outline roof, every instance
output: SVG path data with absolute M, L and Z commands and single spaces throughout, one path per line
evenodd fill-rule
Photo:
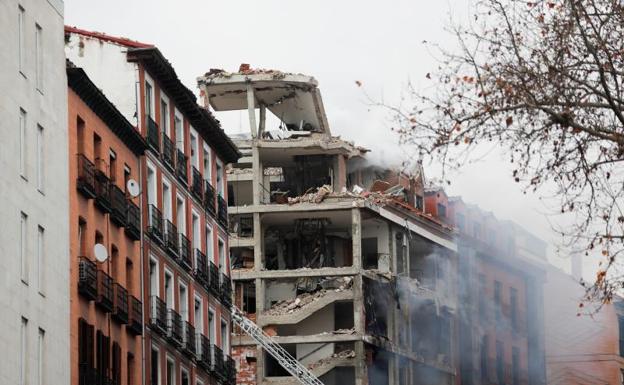
M 122 140 L 135 155 L 142 155 L 147 145 L 138 131 L 106 97 L 95 84 L 91 81 L 82 68 L 75 67 L 71 62 L 67 61 L 66 69 L 67 73 L 68 85 L 82 100 L 109 128 L 112 132 Z
M 158 81 L 161 86 L 173 100 L 177 108 L 184 114 L 191 124 L 199 133 L 215 150 L 218 155 L 227 163 L 235 163 L 241 155 L 236 146 L 225 133 L 216 119 L 208 110 L 198 105 L 196 96 L 180 80 L 171 64 L 154 45 L 139 42 L 124 38 L 111 36 L 103 33 L 87 31 L 73 27 L 65 26 L 65 33 L 74 33 L 107 41 L 122 45 L 128 48 L 127 53 L 127 60 L 131 62 L 141 62 L 150 74 Z
M 65 26 L 64 29 L 66 33 L 76 33 L 82 35 L 91 37 L 115 43 L 128 47 L 137 48 L 141 48 L 154 47 L 154 44 L 144 43 L 140 42 L 128 39 L 129 38 L 111 36 L 104 33 L 100 32 L 89 31 L 77 28 L 78 27 Z

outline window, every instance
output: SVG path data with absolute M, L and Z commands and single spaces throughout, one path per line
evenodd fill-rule
M 118 278 L 118 273 L 119 253 L 118 248 L 114 245 L 111 246 L 110 261 L 110 271 L 109 273 L 117 282 Z
M 512 385 L 519 385 L 520 383 L 520 361 L 519 350 L 517 347 L 513 347 L 512 350 Z
M 153 88 L 151 84 L 147 81 L 145 83 L 145 112 L 146 116 L 151 118 L 153 115 Z
M 208 181 L 212 184 L 212 180 L 211 178 L 212 174 L 211 161 L 211 156 L 209 146 L 205 143 L 204 142 L 203 149 L 203 171 L 204 179 Z
M 510 304 L 511 318 L 512 326 L 513 330 L 517 330 L 518 326 L 518 311 L 517 307 L 518 297 L 517 299 L 518 294 L 517 289 L 513 288 L 510 288 Z
M 188 293 L 186 285 L 182 283 L 180 283 L 179 288 L 179 311 L 183 321 L 187 321 L 189 320 L 188 313 Z
M 199 250 L 201 249 L 201 240 L 200 219 L 199 214 L 198 214 L 194 211 L 193 210 L 192 216 L 192 220 L 193 240 L 193 247 Z
M 39 327 L 38 340 L 37 363 L 37 385 L 45 385 L 45 343 L 44 339 L 45 335 L 45 331 Z
M 24 70 L 25 64 L 25 56 L 26 58 L 25 51 L 25 10 L 22 6 L 18 6 L 18 64 L 20 73 L 25 76 Z
M 170 136 L 169 129 L 169 109 L 167 100 L 161 98 L 160 115 L 161 119 L 160 120 L 161 129 L 164 134 L 168 136 Z
M 134 276 L 133 267 L 133 263 L 130 257 L 126 257 L 126 288 L 131 295 L 134 291 L 133 290 L 133 274 Z
M 156 197 L 157 193 L 156 180 L 156 172 L 154 168 L 150 165 L 148 165 L 147 172 L 147 194 L 148 204 L 157 206 L 157 201 Z
M 28 385 L 28 341 L 27 336 L 28 332 L 27 328 L 28 320 L 22 316 L 21 322 L 20 337 L 20 385 Z
M 222 268 L 225 272 L 226 267 L 225 260 L 225 247 L 224 243 L 220 238 L 218 241 L 218 247 L 219 265 L 220 271 Z
M 46 269 L 45 266 L 45 254 L 44 233 L 45 229 L 41 226 L 38 226 L 37 249 L 37 277 L 38 285 L 37 285 L 39 293 L 42 294 L 45 292 L 44 287 L 44 274 Z
M 117 167 L 116 158 L 117 160 L 116 154 L 111 148 L 109 151 L 109 178 L 111 179 L 111 183 L 116 181 L 116 173 Z
M 181 370 L 181 385 L 190 385 L 189 379 L 189 375 L 188 370 L 187 370 L 183 368 Z
M 27 230 L 27 220 L 28 216 L 23 212 L 21 213 L 20 230 L 20 250 L 21 272 L 21 281 L 28 285 L 28 275 L 29 275 L 27 239 L 28 235 Z
M 43 90 L 43 70 L 44 66 L 43 59 L 43 35 L 41 26 L 38 24 L 36 24 L 35 39 L 35 59 L 36 69 L 35 73 L 36 79 L 36 87 L 41 93 Z
M 216 330 L 215 319 L 215 315 L 213 310 L 209 310 L 208 312 L 209 330 L 209 340 L 210 340 L 212 344 L 216 344 Z
M 103 156 L 102 151 L 102 140 L 100 136 L 94 133 L 93 140 L 94 156 L 95 164 L 97 169 L 102 170 L 101 166 L 103 158 L 101 157 Z
M 460 232 L 463 232 L 465 229 L 465 218 L 463 214 L 459 214 L 459 212 L 456 216 L 456 225 Z
M 213 236 L 212 229 L 210 226 L 206 226 L 206 254 L 209 261 L 214 263 Z
M 86 256 L 86 228 L 87 224 L 85 220 L 81 217 L 80 216 L 78 223 L 78 234 L 79 252 L 78 256 Z
M 503 343 L 500 341 L 496 341 L 496 368 L 497 380 L 499 384 L 504 384 L 504 356 Z
M 438 216 L 441 218 L 446 218 L 446 206 L 440 203 L 437 204 L 437 208 Z
M 163 215 L 166 220 L 172 221 L 172 195 L 170 186 L 169 182 L 163 179 L 162 186 L 163 200 Z
M 157 260 L 151 256 L 149 264 L 149 273 L 150 291 L 150 295 L 155 296 L 159 295 L 158 268 L 158 264 Z
M 223 167 L 219 161 L 217 161 L 217 171 L 216 169 L 217 177 L 217 184 L 216 188 L 218 195 L 223 197 L 224 192 L 223 189 L 224 188 L 223 183 Z
M 128 192 L 127 190 L 128 182 L 131 178 L 131 168 L 126 164 L 124 164 L 124 190 L 127 194 Z
M 77 146 L 78 154 L 84 154 L 85 152 L 84 146 L 85 140 L 85 122 L 78 116 L 76 117 L 77 137 Z
M 183 197 L 179 196 L 178 195 L 176 200 L 177 218 L 177 222 L 176 224 L 179 232 L 182 234 L 186 235 L 186 215 L 185 202 Z
M 158 347 L 152 346 L 151 355 L 151 366 L 150 370 L 151 378 L 150 385 L 160 385 L 160 367 L 159 352 Z
M 134 356 L 132 353 L 127 353 L 127 372 L 126 370 L 127 376 L 127 382 L 126 380 L 127 385 L 134 385 L 135 381 L 134 380 L 135 365 Z
M 27 115 L 26 110 L 20 109 L 20 118 L 19 122 L 20 138 L 19 142 L 20 150 L 20 172 L 21 176 L 25 179 L 27 178 L 27 152 L 26 148 L 27 132 Z
M 194 324 L 197 331 L 202 334 L 204 333 L 203 322 L 203 310 L 202 301 L 201 297 L 197 296 L 196 296 L 194 300 Z
M 191 165 L 197 169 L 199 170 L 199 155 L 198 142 L 197 135 L 193 132 L 192 131 L 190 135 L 191 151 Z
M 166 372 L 166 385 L 175 385 L 175 363 L 172 358 L 167 357 Z
M 175 111 L 174 122 L 175 128 L 174 126 L 175 132 L 176 148 L 182 150 L 180 151 L 184 151 L 184 139 L 183 120 L 181 115 L 177 109 Z
M 165 300 L 167 309 L 173 309 L 174 307 L 174 295 L 173 291 L 174 289 L 173 276 L 171 272 L 167 271 L 165 271 L 165 276 L 164 280 L 165 288 Z
M 45 161 L 44 144 L 44 130 L 42 126 L 38 125 L 37 127 L 36 150 L 36 173 L 37 187 L 40 192 L 43 192 L 44 186 L 44 165 Z
M 424 203 L 423 196 L 419 195 L 416 195 L 415 198 L 415 204 L 417 209 L 422 210 L 424 209 Z
M 112 347 L 112 362 L 111 375 L 112 383 L 121 385 L 121 348 L 118 342 L 113 342 Z
M 221 323 L 221 345 L 224 355 L 226 355 L 229 350 L 229 338 L 228 323 L 224 320 L 222 318 Z

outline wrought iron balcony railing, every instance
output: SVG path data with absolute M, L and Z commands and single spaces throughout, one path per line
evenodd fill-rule
M 210 291 L 216 296 L 220 297 L 220 274 L 219 269 L 213 262 L 209 262 L 209 279 Z
M 126 324 L 128 323 L 129 311 L 128 294 L 126 289 L 120 284 L 116 282 L 113 284 L 114 292 L 114 296 L 113 311 L 112 315 L 115 319 L 121 323 Z
M 171 254 L 173 258 L 177 258 L 179 250 L 178 233 L 177 227 L 169 220 L 165 220 L 165 244 L 167 251 Z
M 130 295 L 129 298 L 129 319 L 128 328 L 133 334 L 138 335 L 142 335 L 143 315 L 142 302 L 134 296 Z
M 113 182 L 110 185 L 111 211 L 111 220 L 119 226 L 126 226 L 127 212 L 127 200 L 124 192 L 117 186 Z
M 191 251 L 190 241 L 184 234 L 180 233 L 179 236 L 179 262 L 182 267 L 188 271 L 191 271 L 192 268 Z
M 153 120 L 151 116 L 146 116 L 147 124 L 147 141 L 149 146 L 157 152 L 160 152 L 160 137 L 159 139 L 160 134 L 157 123 Z
M 78 170 L 77 181 L 77 189 L 86 197 L 92 199 L 96 197 L 95 188 L 95 165 L 87 158 L 82 154 L 77 154 L 77 166 Z
M 163 218 L 161 212 L 155 205 L 151 204 L 148 206 L 149 214 L 148 233 L 156 242 L 162 244 L 163 240 Z
M 197 347 L 196 351 L 197 361 L 198 365 L 199 365 L 206 370 L 210 370 L 212 366 L 212 361 L 210 340 L 204 335 L 200 333 L 197 333 L 196 343 Z
M 218 221 L 223 227 L 227 228 L 228 226 L 227 202 L 219 195 L 218 198 Z
M 236 383 L 236 367 L 235 362 L 228 354 L 225 359 L 225 363 L 226 383 L 228 385 L 235 385 Z
M 203 188 L 202 184 L 203 180 L 201 174 L 198 169 L 197 170 L 194 166 L 191 168 L 192 172 L 192 176 L 191 193 L 200 201 L 202 201 L 203 197 Z
M 95 202 L 96 206 L 100 208 L 104 213 L 110 213 L 112 208 L 111 206 L 110 185 L 110 181 L 104 172 L 100 170 L 96 170 L 94 174 L 95 176 Z
M 216 195 L 215 190 L 209 182 L 210 181 L 204 180 L 204 207 L 207 212 L 214 217 L 216 214 Z
M 212 370 L 214 374 L 222 379 L 226 378 L 225 377 L 225 367 L 223 351 L 220 348 L 213 344 L 212 347 L 212 361 L 213 363 Z
M 108 312 L 112 312 L 113 310 L 114 297 L 113 280 L 107 273 L 102 270 L 97 270 L 97 295 L 96 304 L 101 307 L 104 311 Z
M 83 257 L 79 257 L 79 268 L 78 291 L 89 300 L 97 300 L 97 267 L 95 262 L 91 261 L 86 257 L 82 256 Z
M 183 321 L 183 344 L 182 349 L 185 354 L 192 358 L 195 358 L 196 351 L 195 332 L 195 328 L 187 321 Z
M 187 171 L 188 162 L 187 158 L 182 150 L 178 149 L 176 156 L 176 174 L 179 181 L 185 185 L 189 184 L 188 183 L 188 169 Z
M 140 211 L 139 207 L 130 200 L 127 200 L 126 225 L 124 229 L 127 236 L 134 240 L 140 240 L 141 234 L 141 226 Z
M 221 295 L 222 303 L 227 306 L 230 307 L 232 303 L 232 287 L 230 277 L 224 274 L 221 274 Z
M 150 324 L 153 329 L 163 335 L 167 335 L 167 311 L 165 302 L 157 296 L 151 296 L 150 317 Z
M 182 346 L 183 342 L 182 317 L 173 309 L 167 309 L 167 336 L 174 344 L 178 346 Z
M 202 253 L 199 249 L 194 249 L 195 255 L 195 262 L 193 272 L 193 274 L 197 282 L 204 286 L 208 283 L 207 264 L 207 259 L 206 255 Z
M 170 171 L 175 170 L 175 146 L 173 142 L 167 135 L 163 134 L 162 139 L 163 144 L 162 153 L 162 157 L 164 165 L 170 169 Z

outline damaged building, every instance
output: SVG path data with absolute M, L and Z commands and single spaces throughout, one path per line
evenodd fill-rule
M 235 304 L 279 343 L 326 384 L 455 384 L 458 370 L 457 349 L 457 311 L 455 279 L 458 264 L 453 229 L 446 223 L 423 213 L 424 192 L 422 168 L 408 175 L 390 172 L 367 163 L 366 150 L 331 134 L 316 79 L 305 75 L 253 69 L 243 65 L 235 74 L 214 69 L 197 80 L 204 103 L 217 111 L 248 110 L 250 133 L 233 138 L 243 157 L 227 170 L 230 247 Z M 238 371 L 237 384 L 294 384 L 295 380 L 252 339 L 234 328 L 231 343 Z

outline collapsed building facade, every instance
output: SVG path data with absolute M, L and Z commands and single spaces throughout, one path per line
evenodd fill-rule
M 366 150 L 331 135 L 316 80 L 308 76 L 271 71 L 253 71 L 243 66 L 237 74 L 213 70 L 197 80 L 204 103 L 217 111 L 249 110 L 250 134 L 235 140 L 243 156 L 228 170 L 230 247 L 235 304 L 326 384 L 454 384 L 457 367 L 455 337 L 457 333 L 454 277 L 457 267 L 456 248 L 451 227 L 422 213 L 424 195 L 422 171 L 412 176 L 392 174 L 366 164 Z M 296 382 L 255 341 L 234 328 L 232 337 L 233 357 L 237 362 L 239 384 L 290 384 Z M 268 113 L 276 116 L 279 127 L 268 127 Z

